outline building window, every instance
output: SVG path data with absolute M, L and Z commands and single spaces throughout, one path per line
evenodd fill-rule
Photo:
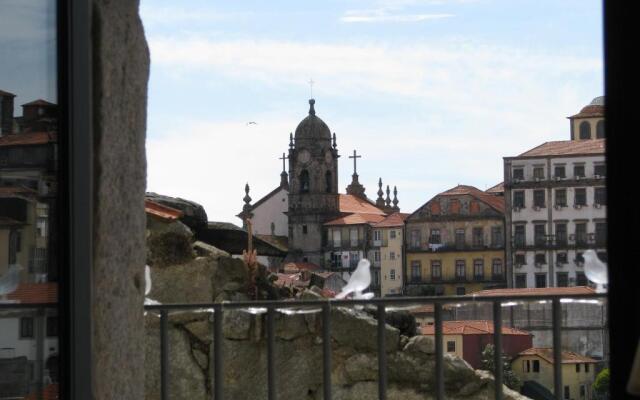
M 586 206 L 586 189 L 584 188 L 576 188 L 575 191 L 575 199 L 574 204 L 578 206 Z
M 462 280 L 466 279 L 466 261 L 464 260 L 456 260 L 455 265 L 455 275 L 458 280 Z
M 523 191 L 514 191 L 513 194 L 513 206 L 517 208 L 525 208 L 525 192 Z
M 484 235 L 483 228 L 481 227 L 474 227 L 472 230 L 472 242 L 474 247 L 480 247 L 484 245 Z
M 516 225 L 514 228 L 514 243 L 515 247 L 524 247 L 526 244 L 525 226 L 523 225 Z
M 395 260 L 395 256 L 396 256 L 395 252 L 391 251 L 389 255 L 390 259 L 391 260 Z
M 19 337 L 22 338 L 34 338 L 34 319 L 31 317 L 24 317 L 20 318 L 20 332 Z
M 460 249 L 464 247 L 465 243 L 465 230 L 463 229 L 456 229 L 455 232 L 455 242 L 456 248 Z
M 9 234 L 9 249 L 8 264 L 17 264 L 17 253 L 21 253 L 21 232 L 17 230 L 11 230 Z
M 380 262 L 381 257 L 380 256 L 380 251 L 377 251 L 377 250 L 373 252 L 374 258 L 374 262 Z
M 536 265 L 540 264 L 541 265 L 546 264 L 546 254 L 544 253 L 536 253 L 534 257 L 535 263 Z
M 579 128 L 579 138 L 582 139 L 590 139 L 591 137 L 591 127 L 589 123 L 590 122 L 584 121 L 580 123 Z
M 337 248 L 341 247 L 341 231 L 340 229 L 336 229 L 334 230 L 333 231 L 333 247 Z
M 526 259 L 525 254 L 516 254 L 515 257 L 515 264 L 520 265 L 525 265 L 526 263 Z
M 395 269 L 391 269 L 390 272 L 390 278 L 391 280 L 395 280 Z
M 494 280 L 501 279 L 503 278 L 504 273 L 502 260 L 498 258 L 496 258 L 492 260 L 492 276 Z
M 547 277 L 546 273 L 542 273 L 540 274 L 536 274 L 535 277 L 535 287 L 538 288 L 543 288 L 547 287 Z
M 359 252 L 355 251 L 357 252 L 350 252 L 350 268 L 356 268 L 358 264 L 360 255 Z
M 307 234 L 308 233 L 308 229 L 307 225 L 303 225 L 302 228 L 302 232 L 303 234 Z
M 594 204 L 602 205 L 606 205 L 607 204 L 606 199 L 606 189 L 603 187 L 597 187 L 595 188 L 594 189 Z
M 325 189 L 326 193 L 331 193 L 332 191 L 332 175 L 330 171 L 327 171 L 325 175 Z
M 461 296 L 466 294 L 466 290 L 465 287 L 457 287 L 456 290 L 456 295 Z
M 432 260 L 431 263 L 431 276 L 432 280 L 436 281 L 441 279 L 442 277 L 442 272 L 441 261 L 439 260 Z
M 540 372 L 540 364 L 539 360 L 533 360 L 532 365 L 533 363 L 533 372 L 537 373 Z
M 534 201 L 534 207 L 544 208 L 545 206 L 545 190 L 535 190 L 533 191 Z
M 474 280 L 479 281 L 485 280 L 484 279 L 484 261 L 481 259 L 475 259 L 473 263 L 474 267 Z
M 455 341 L 447 341 L 447 352 L 455 352 L 456 345 L 455 347 Z
M 521 168 L 514 168 L 513 171 L 513 179 L 516 180 L 524 180 L 524 169 L 520 167 Z
M 602 247 L 606 246 L 607 240 L 607 226 L 606 222 L 597 222 L 595 225 L 595 236 L 596 244 L 598 247 Z
M 523 372 L 530 372 L 530 360 L 523 360 Z M 525 370 L 525 366 L 526 364 L 526 368 Z
M 381 231 L 379 230 L 374 230 L 373 234 L 374 238 L 373 237 L 374 241 L 380 241 L 381 239 Z
M 580 385 L 580 398 L 583 399 L 586 397 L 586 385 Z M 586 363 L 585 366 L 587 365 Z
M 310 189 L 309 174 L 309 172 L 305 169 L 301 171 L 300 178 L 300 192 L 303 193 L 308 193 Z
M 421 233 L 420 235 L 420 230 L 412 230 L 411 233 L 411 246 L 415 248 L 419 248 L 420 247 L 421 237 L 420 239 Z
M 566 176 L 565 166 L 563 165 L 556 165 L 554 168 L 554 176 L 557 178 L 565 178 Z
M 333 253 L 331 254 L 331 258 L 332 266 L 335 268 L 341 268 L 342 266 L 342 257 L 341 253 Z
M 588 285 L 588 281 L 585 274 L 582 272 L 576 272 L 576 285 L 579 286 L 586 286 Z
M 566 400 L 570 400 L 570 387 L 568 386 L 564 386 L 564 397 L 562 397 Z
M 594 175 L 596 175 L 602 177 L 606 176 L 606 165 L 604 164 L 598 164 L 594 165 Z
M 49 337 L 57 337 L 58 335 L 58 320 L 57 316 L 50 316 L 46 318 L 46 336 Z
M 580 373 L 580 363 L 576 363 L 575 368 L 576 373 Z
M 559 207 L 566 207 L 567 205 L 567 194 L 566 189 L 556 189 L 555 192 L 555 205 Z
M 577 178 L 584 178 L 585 176 L 585 168 L 584 164 L 575 164 L 574 167 L 574 177 Z
M 415 260 L 411 262 L 411 278 L 412 282 L 419 282 L 422 280 L 421 275 L 421 263 L 419 260 Z
M 601 120 L 597 122 L 596 127 L 596 138 L 600 139 L 605 138 L 605 121 L 603 120 Z
M 566 272 L 558 272 L 556 275 L 556 281 L 557 279 L 556 286 L 559 287 L 568 287 L 568 273 Z
M 585 370 L 585 372 L 590 372 L 590 365 L 587 363 L 584 364 Z
M 391 230 L 389 233 L 391 239 L 395 239 L 396 237 L 396 232 L 395 230 Z
M 555 226 L 555 237 L 556 245 L 560 246 L 568 244 L 567 243 L 567 224 L 565 223 L 556 223 Z
M 498 247 L 502 247 L 504 244 L 502 227 L 498 226 L 495 226 L 491 228 L 491 236 L 492 246 L 498 248 Z
M 575 262 L 580 266 L 582 266 L 582 263 L 584 263 L 583 253 L 582 252 L 578 252 L 576 253 Z
M 533 175 L 534 179 L 539 180 L 543 180 L 544 178 L 544 168 L 542 167 L 534 167 L 533 170 Z
M 587 223 L 585 222 L 575 223 L 575 238 L 576 244 L 582 246 L 586 246 L 587 242 Z
M 537 246 L 544 246 L 546 242 L 546 228 L 545 224 L 535 224 L 534 227 L 534 244 Z
M 556 263 L 560 265 L 569 263 L 568 262 L 568 257 L 567 253 L 563 253 L 557 253 L 556 256 Z
M 432 244 L 440 244 L 441 242 L 440 230 L 438 229 L 431 229 L 431 231 L 429 239 L 429 243 Z
M 527 286 L 526 281 L 527 275 L 523 273 L 524 274 L 515 274 L 515 287 L 518 288 L 526 288 Z

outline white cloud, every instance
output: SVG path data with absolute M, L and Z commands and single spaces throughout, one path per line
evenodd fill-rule
M 351 23 L 360 22 L 367 22 L 371 23 L 380 22 L 418 22 L 449 18 L 455 16 L 452 14 L 446 14 L 442 13 L 438 14 L 395 14 L 390 12 L 390 9 L 386 8 L 379 8 L 381 9 L 367 10 L 350 10 L 345 12 L 345 15 L 339 19 L 343 22 Z

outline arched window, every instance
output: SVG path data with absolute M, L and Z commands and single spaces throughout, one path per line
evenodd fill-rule
M 582 121 L 584 122 L 580 123 L 579 130 L 579 138 L 582 139 L 590 139 L 591 137 L 591 127 L 588 121 Z
M 325 187 L 326 193 L 331 193 L 332 191 L 332 175 L 330 171 L 327 171 L 325 175 Z
M 306 169 L 301 172 L 300 177 L 300 193 L 308 193 L 310 188 L 309 185 L 310 185 L 309 178 L 309 173 Z
M 596 126 L 596 138 L 601 139 L 601 138 L 605 138 L 605 125 L 604 120 L 599 120 Z

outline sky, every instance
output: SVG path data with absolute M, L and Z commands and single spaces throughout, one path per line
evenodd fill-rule
M 503 181 L 503 157 L 516 155 L 549 140 L 569 140 L 569 123 L 566 119 L 603 92 L 602 8 L 598 0 L 350 0 L 313 2 L 303 1 L 189 1 L 141 0 L 141 14 L 151 54 L 147 130 L 148 191 L 189 199 L 204 205 L 209 220 L 242 223 L 235 215 L 242 210 L 245 182 L 255 203 L 279 184 L 282 162 L 277 158 L 287 151 L 289 134 L 308 113 L 308 100 L 313 94 L 317 115 L 336 133 L 339 153 L 339 187 L 343 193 L 353 174 L 352 160 L 346 157 L 357 149 L 359 176 L 369 198 L 376 200 L 378 179 L 397 189 L 402 212 L 413 212 L 433 196 L 461 183 L 484 189 Z

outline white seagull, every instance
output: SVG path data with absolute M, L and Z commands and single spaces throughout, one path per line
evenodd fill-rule
M 147 305 L 162 304 L 146 296 L 150 293 L 151 289 L 152 282 L 151 279 L 150 268 L 147 264 L 145 267 L 145 297 L 144 304 Z
M 608 283 L 607 265 L 598 258 L 597 254 L 594 250 L 590 249 L 585 251 L 583 255 L 584 263 L 584 268 L 585 274 L 588 279 L 596 284 L 596 292 L 601 293 L 605 292 L 603 285 Z
M 6 296 L 16 290 L 19 284 L 20 280 L 20 273 L 23 269 L 22 265 L 16 264 L 9 265 L 8 270 L 0 279 L 0 300 L 5 300 L 8 298 Z
M 342 299 L 354 292 L 353 299 L 370 299 L 374 297 L 374 293 L 363 293 L 369 286 L 371 282 L 370 263 L 367 259 L 360 260 L 356 269 L 351 276 L 348 282 L 335 297 L 337 299 Z

